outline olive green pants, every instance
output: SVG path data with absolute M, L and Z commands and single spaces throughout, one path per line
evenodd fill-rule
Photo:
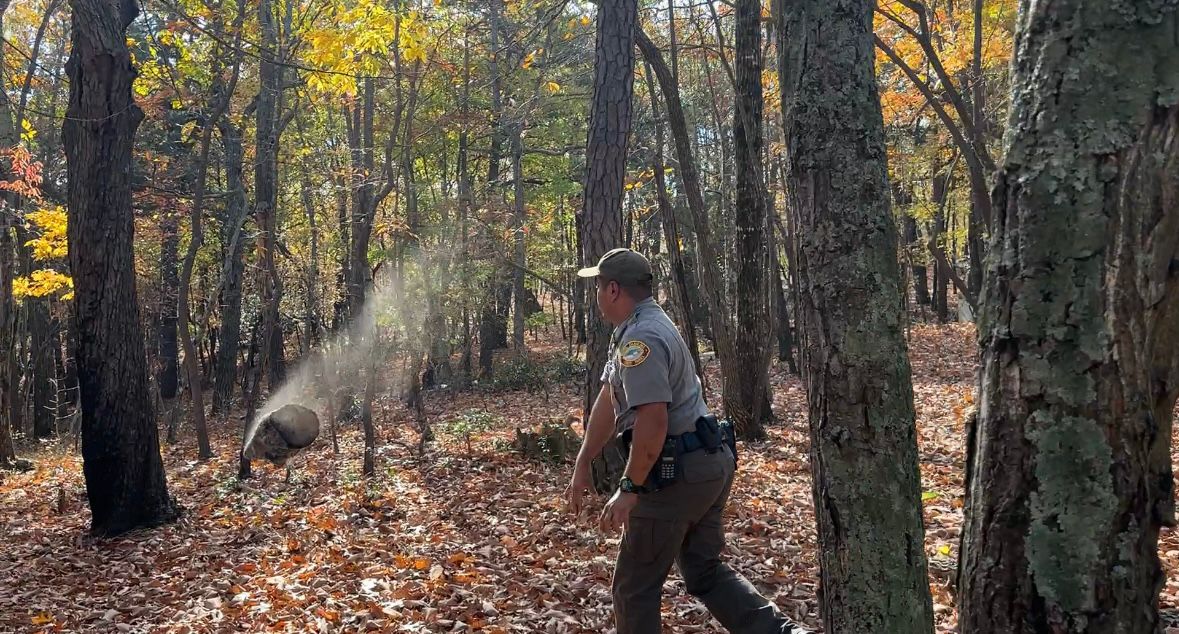
M 631 514 L 622 540 L 612 583 L 613 600 L 618 634 L 659 634 L 661 630 L 660 604 L 662 588 L 673 562 L 677 564 L 689 593 L 701 600 L 714 617 L 730 632 L 737 634 L 788 634 L 805 632 L 783 615 L 741 575 L 720 560 L 724 544 L 722 515 L 732 484 L 734 467 L 728 449 L 716 454 L 697 452 L 683 456 L 683 476 L 676 483 L 657 492 L 643 495 Z

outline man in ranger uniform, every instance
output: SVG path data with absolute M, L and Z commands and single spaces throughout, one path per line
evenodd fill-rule
M 603 317 L 615 326 L 610 342 L 602 389 L 594 404 L 566 496 L 573 513 L 580 513 L 584 495 L 592 486 L 591 463 L 615 433 L 630 456 L 619 485 L 599 517 L 603 532 L 625 527 L 612 584 L 614 607 L 618 634 L 660 634 L 661 589 L 674 560 L 678 565 L 689 593 L 700 599 L 729 632 L 755 634 L 803 633 L 743 577 L 719 560 L 724 544 L 722 516 L 735 472 L 735 446 L 708 412 L 688 349 L 672 321 L 651 297 L 653 275 L 647 258 L 631 250 L 619 247 L 604 254 L 596 266 L 579 270 L 578 276 L 596 278 L 596 300 Z

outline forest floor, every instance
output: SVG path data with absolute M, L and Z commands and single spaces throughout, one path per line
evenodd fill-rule
M 35 472 L 0 475 L 0 632 L 69 631 L 106 632 L 360 631 L 611 632 L 609 581 L 618 538 L 600 534 L 589 516 L 575 519 L 565 512 L 562 496 L 571 468 L 528 461 L 502 447 L 521 428 L 577 410 L 580 400 L 573 385 L 561 385 L 548 394 L 523 392 L 428 393 L 427 414 L 437 424 L 474 409 L 502 416 L 503 429 L 476 437 L 469 453 L 464 442 L 442 437 L 420 458 L 409 449 L 417 443 L 406 410 L 392 396 L 381 401 L 377 417 L 380 444 L 375 478 L 360 478 L 362 435 L 355 424 L 342 428 L 337 456 L 326 432 L 296 469 L 296 481 L 284 484 L 282 472 L 261 464 L 246 489 L 236 486 L 238 427 L 233 423 L 214 428 L 215 460 L 196 462 L 194 441 L 163 448 L 170 490 L 187 511 L 177 523 L 109 540 L 90 539 L 79 455 L 50 444 L 33 454 Z M 805 394 L 797 379 L 774 370 L 774 405 L 781 422 L 769 430 L 770 440 L 743 448 L 742 463 L 727 519 L 729 560 L 791 616 L 821 631 L 816 598 L 818 571 L 807 448 Z M 964 413 L 973 400 L 975 351 L 973 327 L 916 325 L 910 339 L 924 488 L 927 556 L 942 565 L 931 576 L 938 632 L 952 632 L 955 622 L 954 601 L 940 568 L 953 567 L 961 522 Z M 722 631 L 674 574 L 665 587 L 665 632 L 713 632 Z M 1169 577 L 1161 599 L 1165 608 L 1179 607 L 1179 538 L 1165 529 L 1159 546 Z M 710 363 L 711 387 L 718 385 L 715 363 Z

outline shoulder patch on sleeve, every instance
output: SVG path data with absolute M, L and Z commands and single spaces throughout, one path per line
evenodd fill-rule
M 622 345 L 619 352 L 619 360 L 623 367 L 634 367 L 640 365 L 646 360 L 650 353 L 650 349 L 644 342 L 637 340 L 630 340 Z

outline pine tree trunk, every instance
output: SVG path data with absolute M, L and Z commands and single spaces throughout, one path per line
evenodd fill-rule
M 1021 5 L 1005 156 L 994 191 L 992 254 L 987 260 L 980 327 L 979 419 L 969 436 L 965 516 L 959 574 L 960 628 L 966 634 L 986 632 L 1141 633 L 1161 631 L 1157 599 L 1165 578 L 1157 553 L 1160 527 L 1175 525 L 1170 444 L 1179 377 L 1179 114 L 1178 19 L 1174 3 L 1122 5 L 1095 0 L 1072 0 L 1062 3 Z
M 922 633 L 932 632 L 932 606 L 927 574 L 911 375 L 901 316 L 901 278 L 897 254 L 897 233 L 890 210 L 882 116 L 874 73 L 872 18 L 875 2 L 862 0 L 780 0 L 777 7 L 784 46 L 780 56 L 782 98 L 789 162 L 789 187 L 798 230 L 797 272 L 802 286 L 799 321 L 807 336 L 803 356 L 809 404 L 814 503 L 819 533 L 823 615 L 826 631 L 836 634 L 869 632 Z
M 112 536 L 138 527 L 156 525 L 176 519 L 179 511 L 168 492 L 149 395 L 143 336 L 134 278 L 131 170 L 133 138 L 143 115 L 132 99 L 133 70 L 126 42 L 126 28 L 139 12 L 135 1 L 72 0 L 71 53 L 66 68 L 70 81 L 70 98 L 62 134 L 67 161 L 69 262 L 75 287 L 74 326 L 78 334 L 77 359 L 81 402 L 83 467 L 92 517 L 92 533 Z
M 637 0 L 603 0 L 598 7 L 593 90 L 586 148 L 586 173 L 583 207 L 582 255 L 585 262 L 596 263 L 605 252 L 620 245 L 622 238 L 622 204 L 628 141 L 631 125 L 635 54 L 634 49 L 634 33 L 637 16 Z M 584 410 L 587 416 L 600 389 L 600 377 L 605 365 L 610 328 L 596 309 L 587 311 L 587 371 Z

